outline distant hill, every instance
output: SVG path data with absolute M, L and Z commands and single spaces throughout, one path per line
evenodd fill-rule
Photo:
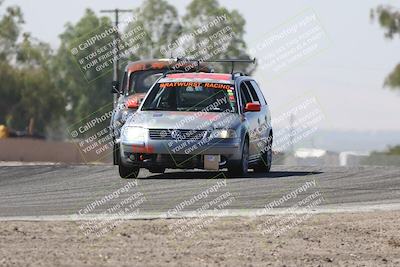
M 376 150 L 381 151 L 387 149 L 388 146 L 400 145 L 400 131 L 347 131 L 325 130 L 319 130 L 310 137 L 294 146 L 296 148 L 304 147 L 317 148 L 338 152 L 347 151 L 362 151 L 364 152 Z

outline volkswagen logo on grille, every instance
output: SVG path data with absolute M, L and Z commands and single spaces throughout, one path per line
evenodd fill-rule
M 165 138 L 167 136 L 167 132 L 164 130 L 163 129 L 160 133 L 160 137 Z
M 178 130 L 172 130 L 171 132 L 171 136 L 173 139 L 177 139 L 180 138 L 181 134 L 182 133 Z

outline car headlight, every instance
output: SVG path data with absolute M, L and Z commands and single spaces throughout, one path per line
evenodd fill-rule
M 211 134 L 213 138 L 221 138 L 225 139 L 230 138 L 237 138 L 236 131 L 232 129 L 214 129 Z
M 140 127 L 131 127 L 127 126 L 129 127 L 124 127 L 122 133 L 122 139 L 125 141 L 135 142 L 136 141 L 144 141 L 145 138 L 147 133 L 147 129 Z

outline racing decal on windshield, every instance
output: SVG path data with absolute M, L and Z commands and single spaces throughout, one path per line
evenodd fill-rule
M 168 82 L 164 83 L 160 83 L 160 87 L 187 87 L 191 86 L 192 87 L 196 87 L 201 86 L 201 83 L 197 82 Z
M 217 83 L 209 83 L 191 82 L 167 82 L 163 83 L 160 83 L 160 87 L 164 88 L 169 87 L 198 87 L 203 86 L 201 87 L 211 88 L 228 90 L 232 90 L 234 88 L 230 86 L 232 85 L 227 84 Z
M 221 89 L 230 90 L 231 88 L 232 87 L 228 84 L 214 83 L 205 83 L 204 86 L 208 88 L 212 88 Z
M 235 98 L 234 93 L 233 91 L 234 87 L 229 87 L 231 88 L 227 90 L 228 95 L 230 103 L 232 108 L 234 108 L 235 102 Z

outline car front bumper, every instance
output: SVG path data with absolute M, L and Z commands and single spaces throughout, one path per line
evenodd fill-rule
M 210 140 L 148 140 L 141 142 L 127 142 L 121 139 L 120 148 L 121 161 L 126 165 L 132 165 L 147 168 L 159 166 L 167 168 L 204 168 L 204 155 L 220 155 L 220 167 L 222 168 L 226 166 L 227 161 L 235 161 L 241 159 L 241 141 L 239 138 L 231 139 L 214 139 Z

